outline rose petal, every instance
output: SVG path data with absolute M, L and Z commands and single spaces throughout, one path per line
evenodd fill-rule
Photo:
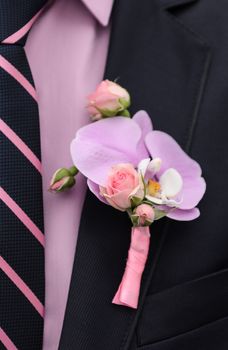
M 142 200 L 144 197 L 144 188 L 141 184 L 139 185 L 130 193 L 129 197 L 130 199 L 134 197 L 135 197 Z
M 101 109 L 115 110 L 121 107 L 120 102 L 119 104 L 119 99 L 115 96 L 107 92 L 108 93 L 101 94 L 103 95 L 98 95 L 94 101 L 95 102 L 95 106 Z
M 87 106 L 87 109 L 90 115 L 94 115 L 99 114 L 98 110 L 94 107 L 95 106 L 91 104 Z
M 128 101 L 130 100 L 130 96 L 127 90 L 123 88 L 118 84 L 113 82 L 109 82 L 108 91 L 113 94 L 117 96 L 119 98 L 126 99 L 124 100 Z
M 199 217 L 200 216 L 200 212 L 198 208 L 194 208 L 190 210 L 186 210 L 176 209 L 170 212 L 167 216 L 168 217 L 175 220 L 180 221 L 190 221 L 195 219 Z
M 103 81 L 97 86 L 95 91 L 91 93 L 88 97 L 89 100 L 93 100 L 96 99 L 97 95 L 102 94 L 107 92 L 108 86 L 108 82 L 109 81 L 105 80 Z
M 124 211 L 131 206 L 131 204 L 130 200 L 128 196 L 129 192 L 130 191 L 126 190 L 115 194 L 111 196 L 109 196 L 104 193 L 105 199 L 106 197 L 107 202 L 114 207 L 119 210 Z

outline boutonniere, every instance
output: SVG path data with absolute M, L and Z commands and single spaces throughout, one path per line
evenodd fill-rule
M 167 217 L 174 220 L 187 221 L 196 219 L 200 214 L 197 205 L 204 195 L 206 188 L 205 180 L 201 176 L 202 172 L 199 164 L 187 155 L 172 137 L 165 132 L 154 130 L 152 124 L 151 119 L 145 111 L 139 111 L 131 119 L 128 109 L 130 102 L 130 97 L 127 91 L 114 82 L 105 81 L 100 84 L 95 92 L 90 96 L 88 109 L 94 122 L 78 130 L 70 148 L 74 166 L 70 169 L 59 169 L 52 179 L 51 188 L 56 190 L 71 187 L 75 182 L 74 177 L 78 170 L 87 178 L 88 187 L 100 201 L 118 210 L 125 212 L 129 217 L 132 226 L 131 241 L 125 270 L 122 280 L 113 300 L 114 304 L 124 305 L 133 308 L 137 308 L 142 274 L 147 260 L 150 241 L 150 226 L 154 221 Z

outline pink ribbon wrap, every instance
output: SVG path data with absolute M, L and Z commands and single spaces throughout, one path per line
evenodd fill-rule
M 140 290 L 141 280 L 142 276 L 145 266 L 147 260 L 150 242 L 150 231 L 148 226 L 144 227 L 134 227 L 132 228 L 130 249 L 129 248 L 127 261 L 125 271 L 117 292 L 114 297 L 112 303 L 119 305 L 127 306 L 132 308 L 137 309 Z

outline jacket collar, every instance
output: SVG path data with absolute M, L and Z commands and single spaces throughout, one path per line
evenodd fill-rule
M 159 2 L 162 8 L 167 9 L 177 7 L 183 5 L 185 5 L 199 1 L 200 0 L 159 0 Z

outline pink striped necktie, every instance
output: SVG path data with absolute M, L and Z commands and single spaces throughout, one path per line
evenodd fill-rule
M 42 350 L 44 307 L 44 239 L 41 166 L 39 124 L 37 98 L 32 77 L 23 47 L 25 43 L 28 31 L 39 14 L 46 1 L 42 0 L 16 0 L 4 1 L 0 0 L 0 349 L 17 350 Z

